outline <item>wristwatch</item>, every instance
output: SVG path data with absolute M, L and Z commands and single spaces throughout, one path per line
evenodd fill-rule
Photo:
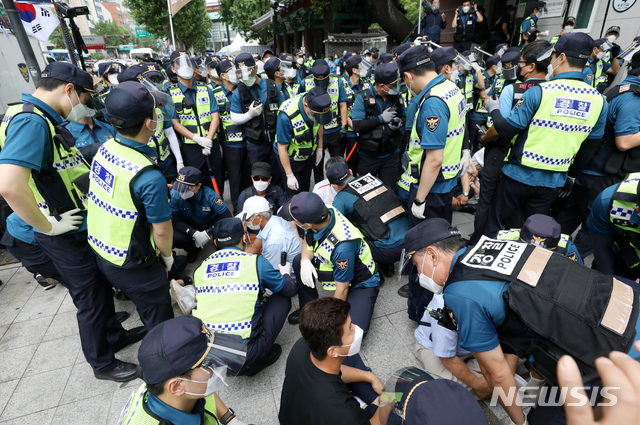
M 228 408 L 228 410 L 220 419 L 220 423 L 224 425 L 225 425 L 229 422 L 236 416 L 234 411 L 230 408 Z
M 415 204 L 413 205 L 419 206 L 423 205 L 426 201 L 426 197 L 425 200 L 424 200 L 421 202 L 416 199 L 414 199 L 413 203 Z
M 463 192 L 462 194 L 464 195 L 462 196 L 469 197 L 469 193 L 467 192 Z

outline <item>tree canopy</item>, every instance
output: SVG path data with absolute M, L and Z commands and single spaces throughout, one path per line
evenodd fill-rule
M 227 24 L 246 38 L 251 39 L 259 39 L 263 45 L 268 39 L 272 38 L 272 28 L 270 25 L 258 32 L 252 30 L 253 21 L 271 10 L 269 0 L 221 0 L 220 5 L 220 13 L 222 21 Z

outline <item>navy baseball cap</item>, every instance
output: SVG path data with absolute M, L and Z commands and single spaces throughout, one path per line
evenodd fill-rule
M 554 46 L 554 51 L 559 55 L 562 53 L 569 57 L 573 57 L 583 59 L 587 59 L 590 57 L 594 43 L 593 39 L 587 34 L 580 32 L 573 32 L 571 33 L 565 34 L 559 38 L 558 42 Z
M 539 33 L 540 32 L 537 28 L 533 27 L 529 27 L 524 33 L 527 37 L 529 37 L 533 34 L 535 33 Z
M 132 81 L 139 82 L 143 73 L 147 68 L 140 65 L 135 65 L 126 69 L 118 75 L 118 81 L 120 84 L 128 81 Z
M 487 69 L 493 66 L 498 65 L 501 61 L 501 57 L 497 55 L 494 55 L 487 58 L 486 63 L 486 67 Z
M 134 126 L 153 116 L 153 112 L 155 108 L 159 108 L 166 105 L 169 99 L 165 94 L 157 91 L 152 93 L 142 84 L 131 81 L 127 81 L 114 88 L 105 99 L 105 106 L 109 116 L 124 121 L 124 124 L 116 128 L 126 128 Z
M 327 63 L 323 60 L 316 60 L 313 65 L 311 71 L 314 79 L 317 86 L 322 87 L 326 89 L 328 86 L 330 81 L 329 76 L 330 72 L 330 68 Z
M 398 67 L 401 73 L 407 72 L 416 67 L 431 62 L 431 55 L 427 47 L 423 45 L 419 45 L 410 48 L 400 55 L 397 61 Z
M 230 71 L 234 66 L 232 62 L 228 60 L 222 60 L 216 64 L 215 68 L 219 76 Z
M 605 33 L 606 34 L 610 34 L 614 33 L 620 36 L 620 26 L 610 26 Z
M 178 175 L 174 183 L 173 182 L 172 190 L 175 190 L 181 193 L 185 192 L 202 182 L 202 173 L 198 168 L 190 166 L 186 166 L 179 170 L 178 171 Z
M 239 218 L 233 217 L 224 218 L 219 221 L 215 224 L 214 231 L 214 237 L 217 241 L 222 242 L 226 242 L 234 239 L 240 237 L 245 234 L 245 230 L 242 222 Z
M 393 63 L 385 63 L 378 65 L 375 71 L 375 82 L 378 84 L 392 84 L 397 82 L 399 75 L 397 66 Z
M 506 43 L 502 43 L 498 45 L 497 45 L 495 49 L 495 54 L 500 56 L 505 53 L 505 52 L 508 48 L 508 44 Z
M 156 63 L 152 62 L 148 62 L 140 65 L 143 68 L 142 75 L 147 78 L 157 77 L 164 78 L 164 75 L 162 74 L 160 66 Z
M 289 205 L 289 213 L 293 219 L 299 223 L 320 223 L 328 216 L 328 210 L 321 198 L 317 194 L 310 192 L 303 192 L 293 196 Z
M 377 47 L 373 47 L 370 51 L 372 52 L 370 53 L 374 53 L 379 52 L 379 49 Z
M 350 176 L 348 165 L 345 163 L 336 163 L 327 170 L 326 173 L 327 178 L 331 184 L 339 184 L 343 182 L 346 178 Z
M 442 218 L 431 218 L 422 222 L 408 231 L 404 238 L 404 246 L 406 255 L 412 255 L 417 251 L 444 239 L 455 236 L 460 236 L 461 234 L 459 230 L 451 225 L 448 221 Z
M 501 58 L 502 65 L 504 70 L 508 70 L 516 67 L 519 59 L 521 51 L 518 47 L 514 47 L 508 49 Z
M 353 56 L 360 56 L 353 52 L 347 52 L 343 55 L 342 60 L 346 62 L 347 59 Z
M 264 70 L 269 78 L 272 79 L 274 78 L 274 74 L 280 69 L 281 64 L 281 60 L 274 56 L 269 58 L 268 59 L 264 64 Z
M 544 9 L 546 6 L 546 2 L 540 1 L 538 1 L 535 6 L 538 10 Z
M 416 45 L 412 42 L 401 43 L 398 47 L 397 46 L 394 52 L 399 56 L 406 51 L 411 48 L 415 46 Z
M 445 47 L 434 50 L 431 54 L 431 58 L 436 68 L 439 68 L 450 62 L 454 61 L 458 55 L 458 52 L 452 47 Z
M 72 64 L 64 62 L 52 62 L 46 66 L 40 77 L 43 78 L 51 78 L 55 79 L 76 85 L 89 92 L 94 92 L 93 85 L 93 79 L 89 73 Z
M 175 60 L 179 58 L 180 56 L 185 55 L 188 57 L 190 56 L 188 51 L 184 50 L 176 50 L 171 53 L 170 58 L 172 65 L 175 61 Z
M 552 250 L 556 249 L 561 237 L 561 226 L 556 220 L 549 216 L 541 214 L 534 214 L 526 220 L 520 232 L 520 240 L 524 242 Z
M 634 54 L 628 64 L 630 69 L 638 67 L 640 67 L 640 51 Z
M 103 62 L 105 63 L 100 63 L 98 66 L 98 72 L 100 76 L 105 76 L 105 74 L 112 73 L 118 73 L 122 72 L 124 67 L 120 63 L 116 62 Z
M 393 54 L 389 53 L 385 53 L 381 55 L 379 59 L 379 63 L 388 63 L 392 62 L 394 58 Z
M 566 20 L 564 21 L 563 26 L 563 27 L 569 24 L 575 26 L 575 17 L 573 16 L 568 16 Z
M 611 44 L 609 44 L 607 39 L 605 38 L 602 38 L 594 40 L 593 45 L 595 47 L 599 48 L 600 50 L 607 51 L 611 48 Z
M 354 55 L 349 56 L 345 61 L 344 60 L 346 68 L 350 69 L 353 68 L 358 67 L 359 65 L 362 61 L 362 57 L 359 55 L 352 54 Z
M 219 61 L 217 57 L 213 56 L 207 56 L 205 60 L 205 63 L 208 69 L 215 68 L 217 64 Z
M 236 67 L 244 66 L 248 67 L 252 67 L 256 65 L 255 60 L 251 54 L 246 53 L 242 53 L 239 55 L 234 59 L 234 63 Z
M 291 63 L 295 62 L 295 59 L 293 55 L 289 53 L 281 53 L 279 57 L 280 60 L 286 62 L 291 62 Z
M 303 55 L 303 54 L 302 50 L 298 49 L 294 49 L 293 54 L 293 56 L 299 56 Z
M 270 49 L 269 50 L 268 48 L 263 51 L 262 57 L 264 57 L 265 54 L 272 54 L 270 55 L 275 56 L 274 52 Z
M 333 115 L 331 109 L 331 99 L 323 87 L 314 87 L 305 95 L 307 104 L 312 113 L 319 124 L 325 125 L 331 122 L 333 118 Z

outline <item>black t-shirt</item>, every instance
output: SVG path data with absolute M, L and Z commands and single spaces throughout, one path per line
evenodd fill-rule
M 288 357 L 287 361 L 284 384 L 282 389 L 279 419 L 281 425 L 366 425 L 370 423 L 365 411 L 361 409 L 358 402 L 350 392 L 339 375 L 328 374 L 315 366 L 310 357 L 310 349 L 301 337 L 293 347 Z

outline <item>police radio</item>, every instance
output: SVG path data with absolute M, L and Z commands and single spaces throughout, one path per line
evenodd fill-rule
M 452 311 L 446 306 L 443 308 L 434 309 L 426 308 L 432 318 L 436 320 L 439 325 L 454 332 L 458 332 L 458 323 L 454 316 Z

